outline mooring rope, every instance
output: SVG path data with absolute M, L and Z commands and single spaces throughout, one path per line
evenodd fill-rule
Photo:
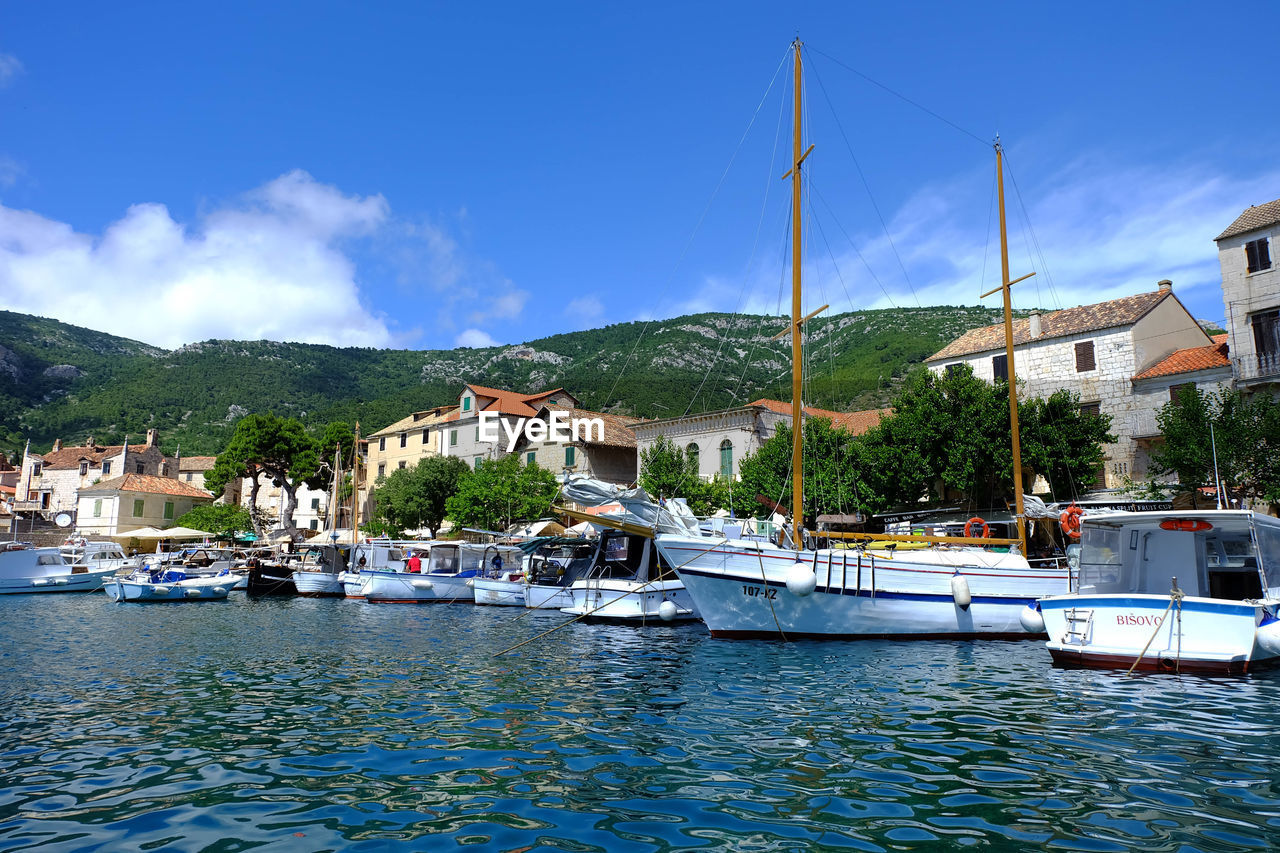
M 1131 676 L 1145 655 L 1151 644 L 1162 628 L 1169 613 L 1176 603 L 1178 607 L 1178 619 L 1180 624 L 1181 614 L 1181 603 L 1184 593 L 1175 585 L 1171 591 L 1169 604 L 1161 617 L 1148 641 L 1129 669 L 1126 674 Z M 1180 663 L 1180 649 L 1181 633 L 1179 630 L 1179 665 Z

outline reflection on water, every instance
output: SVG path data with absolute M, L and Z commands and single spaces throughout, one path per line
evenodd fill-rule
M 111 605 L 101 596 L 10 596 L 0 603 L 0 850 L 381 850 L 476 844 L 492 850 L 901 849 L 932 844 L 1096 850 L 1267 849 L 1280 826 L 1280 775 L 1275 774 L 1278 677 L 1220 680 L 1056 670 L 1040 643 L 758 643 L 710 640 L 702 626 L 619 628 L 575 624 L 501 658 L 492 655 L 560 622 L 560 615 L 463 606 L 396 606 L 337 600 L 248 600 L 238 594 L 225 604 Z

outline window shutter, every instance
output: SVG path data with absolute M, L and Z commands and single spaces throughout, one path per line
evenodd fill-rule
M 1075 346 L 1076 368 L 1076 372 L 1086 372 L 1096 369 L 1094 346 L 1094 341 L 1079 342 Z
M 994 381 L 1008 381 L 1008 372 L 1007 355 L 999 355 L 992 358 L 992 363 L 993 377 Z
M 1264 238 L 1257 241 L 1258 249 L 1258 269 L 1263 270 L 1269 269 L 1271 266 L 1269 255 L 1269 244 L 1267 239 Z
M 1079 406 L 1080 415 L 1097 417 L 1101 414 L 1100 409 L 1100 402 L 1092 402 L 1090 403 L 1084 403 Z

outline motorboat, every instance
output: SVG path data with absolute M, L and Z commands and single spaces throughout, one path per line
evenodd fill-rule
M 343 549 L 331 544 L 306 546 L 293 564 L 292 581 L 299 595 L 313 597 L 342 597 L 346 595 L 344 581 L 347 563 Z
M 19 543 L 12 543 L 0 549 L 0 594 L 55 592 L 91 592 L 102 588 L 104 578 L 115 574 L 116 568 L 112 566 L 93 568 L 83 564 L 69 565 L 58 548 L 36 548 Z
M 571 602 L 560 611 L 587 621 L 605 621 L 629 623 L 647 623 L 693 621 L 700 619 L 698 610 L 684 585 L 655 547 L 653 538 L 614 529 L 602 530 L 590 567 L 567 587 Z
M 559 609 L 572 606 L 573 600 L 568 588 L 592 565 L 596 543 L 585 540 L 556 540 L 549 546 L 550 553 L 545 553 L 542 547 L 529 556 L 525 570 L 527 582 L 524 588 L 524 605 L 531 609 Z
M 478 573 L 478 560 L 468 551 L 469 561 L 473 568 L 463 570 L 463 550 L 468 543 L 452 542 L 432 542 L 430 546 L 428 560 L 421 572 L 394 571 L 388 572 L 362 570 L 360 574 L 364 598 L 371 602 L 398 603 L 447 603 L 462 602 L 471 603 L 475 600 L 471 581 Z
M 1246 673 L 1280 661 L 1280 519 L 1244 510 L 1117 512 L 1083 517 L 1077 575 L 1071 593 L 1043 597 L 1023 615 L 1033 629 L 1042 626 L 1049 636 L 1047 647 L 1057 665 L 1169 672 Z
M 234 578 L 227 569 L 222 575 L 208 576 L 190 576 L 181 569 L 142 569 L 126 576 L 114 576 L 105 580 L 104 587 L 109 597 L 116 602 L 167 602 L 225 600 L 234 584 Z
M 92 570 L 99 569 L 108 569 L 114 572 L 134 569 L 139 565 L 138 558 L 126 556 L 122 546 L 110 540 L 90 540 L 83 538 L 70 538 L 60 547 L 60 554 L 67 565 L 83 565 Z
M 473 579 L 473 590 L 474 600 L 477 605 L 491 605 L 524 607 L 526 581 L 525 554 L 519 547 L 508 545 L 487 545 L 480 554 L 479 574 Z M 474 546 L 467 550 L 464 562 L 474 554 Z
M 385 537 L 367 539 L 352 546 L 349 555 L 347 570 L 340 575 L 346 597 L 353 598 L 365 598 L 365 582 L 378 574 L 396 575 L 407 572 L 409 555 L 416 552 L 424 558 L 431 543 L 407 542 L 397 542 Z

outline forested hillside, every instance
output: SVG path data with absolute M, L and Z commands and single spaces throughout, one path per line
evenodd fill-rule
M 141 438 L 149 427 L 157 427 L 166 453 L 217 454 L 241 417 L 249 412 L 275 412 L 318 425 L 334 420 L 359 421 L 366 435 L 416 410 L 454 400 L 465 381 L 530 392 L 560 385 L 576 394 L 587 408 L 656 418 L 727 407 L 763 396 L 790 399 L 790 339 L 769 340 L 786 326 L 785 318 L 703 314 L 647 323 L 625 323 L 495 348 L 418 351 L 364 349 L 263 341 L 205 341 L 171 351 L 42 318 L 0 311 L 0 449 L 12 455 L 29 439 L 36 450 L 46 450 L 57 437 L 73 443 L 91 435 L 102 444 Z M 899 380 L 914 365 L 969 328 L 999 321 L 998 311 L 975 307 L 937 307 L 856 312 L 815 319 L 807 326 L 808 403 L 841 411 L 882 406 Z

